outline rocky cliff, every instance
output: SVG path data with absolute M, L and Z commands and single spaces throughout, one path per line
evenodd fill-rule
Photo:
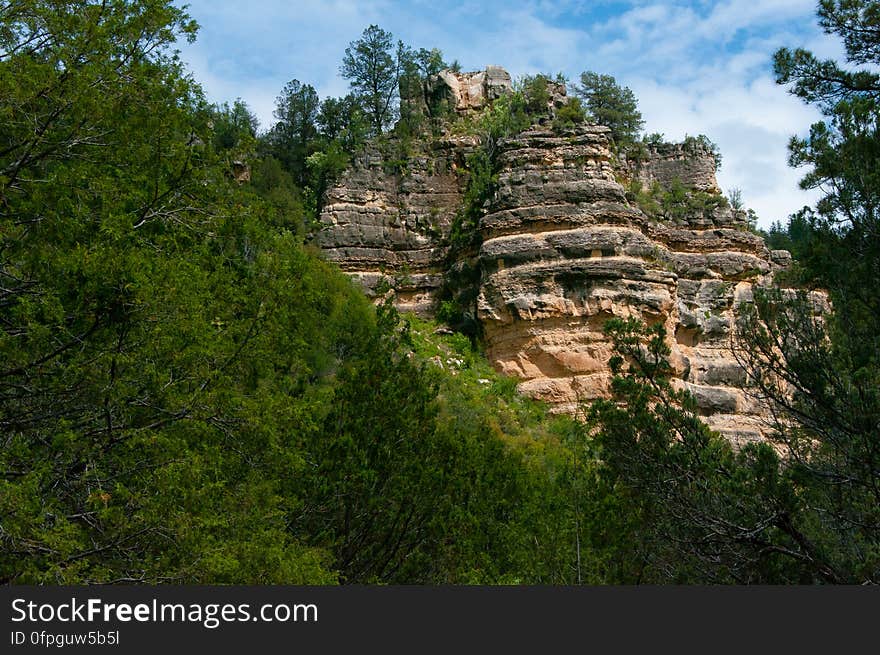
M 368 294 L 375 294 L 378 285 L 384 281 L 394 285 L 398 309 L 424 314 L 432 314 L 436 293 L 444 281 L 449 232 L 461 203 L 467 177 L 464 171 L 466 155 L 478 145 L 478 138 L 470 136 L 449 137 L 422 142 L 420 152 L 390 166 L 388 147 L 372 145 L 356 157 L 352 165 L 327 195 L 321 218 L 322 228 L 315 239 L 327 258 L 358 279 Z
M 755 285 L 771 284 L 773 270 L 785 265 L 787 253 L 770 253 L 761 238 L 748 231 L 744 214 L 732 210 L 719 196 L 711 151 L 671 144 L 648 149 L 637 161 L 622 162 L 612 157 L 607 128 L 590 124 L 564 129 L 534 126 L 498 144 L 498 187 L 479 224 L 479 250 L 467 254 L 480 273 L 474 281 L 475 309 L 490 360 L 500 371 L 520 379 L 520 392 L 552 403 L 559 411 L 574 411 L 579 403 L 608 393 L 611 345 L 601 330 L 607 318 L 635 316 L 649 323 L 662 322 L 667 329 L 679 383 L 692 392 L 707 422 L 737 443 L 761 437 L 763 409 L 742 390 L 746 375 L 729 350 L 737 305 L 749 299 Z M 396 280 L 399 307 L 428 314 L 436 309 L 436 294 L 451 266 L 448 237 L 467 182 L 466 157 L 480 144 L 477 136 L 431 138 L 402 168 L 390 170 L 378 149 L 367 149 L 328 195 L 318 242 L 329 258 L 360 279 L 369 293 L 380 279 Z M 676 184 L 703 199 L 678 211 L 645 212 L 633 195 L 633 188 L 652 185 L 655 191 Z M 445 89 L 452 98 L 469 84 Z M 456 101 L 456 107 L 472 107 L 470 90 L 467 101 Z
M 716 194 L 720 193 L 715 174 L 717 166 L 715 156 L 711 149 L 698 140 L 692 138 L 683 143 L 664 143 L 644 146 L 644 151 L 637 156 L 628 159 L 621 164 L 621 171 L 624 177 L 636 180 L 646 189 L 658 184 L 664 188 L 670 188 L 678 179 L 689 189 Z

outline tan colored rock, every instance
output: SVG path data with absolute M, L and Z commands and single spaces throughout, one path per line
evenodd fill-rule
M 653 220 L 627 201 L 621 181 L 632 175 L 646 183 L 668 185 L 676 178 L 693 190 L 717 194 L 714 163 L 710 151 L 676 146 L 657 149 L 639 166 L 613 164 L 606 127 L 584 125 L 560 132 L 536 126 L 500 143 L 498 189 L 479 225 L 481 247 L 466 258 L 448 262 L 447 238 L 466 184 L 465 158 L 478 144 L 473 137 L 446 138 L 426 145 L 406 163 L 406 173 L 386 169 L 381 151 L 367 150 L 328 195 L 318 242 L 328 258 L 359 279 L 368 293 L 375 293 L 381 281 L 396 280 L 398 307 L 430 315 L 447 272 L 467 265 L 479 268 L 475 314 L 482 327 L 488 356 L 499 371 L 518 378 L 521 393 L 552 403 L 556 411 L 576 412 L 582 403 L 609 394 L 611 345 L 602 328 L 610 317 L 632 317 L 666 326 L 678 386 L 691 392 L 705 421 L 739 445 L 761 437 L 766 431 L 764 406 L 745 392 L 746 376 L 730 349 L 739 304 L 751 301 L 754 287 L 772 283 L 773 274 L 791 262 L 785 251 L 769 251 L 761 238 L 748 231 L 744 215 L 722 206 L 674 222 Z M 509 88 L 509 76 L 491 67 L 479 73 L 441 73 L 433 83 L 444 85 L 459 111 L 476 111 Z
M 234 180 L 240 184 L 251 182 L 251 170 L 247 162 L 239 160 L 232 161 L 232 175 Z
M 502 143 L 500 187 L 493 206 L 480 223 L 484 239 L 479 255 L 483 272 L 477 312 L 484 331 L 489 357 L 502 372 L 521 378 L 520 392 L 552 403 L 559 411 L 575 411 L 580 403 L 609 393 L 611 345 L 601 329 L 609 317 L 636 317 L 649 323 L 661 322 L 666 328 L 680 384 L 695 396 L 698 409 L 710 425 L 742 444 L 762 435 L 762 408 L 744 393 L 745 373 L 729 351 L 737 304 L 749 299 L 752 285 L 768 283 L 781 255 L 772 258 L 762 239 L 744 230 L 744 221 L 727 208 L 677 225 L 654 221 L 626 203 L 624 189 L 614 177 L 605 128 L 583 127 L 566 136 L 537 128 Z M 691 181 L 710 190 L 709 178 L 696 176 Z
M 643 157 L 633 157 L 624 162 L 624 166 L 627 171 L 627 176 L 639 180 L 644 187 L 650 187 L 656 182 L 664 188 L 669 188 L 676 179 L 689 188 L 710 193 L 720 193 L 716 178 L 716 163 L 712 152 L 704 145 L 698 142 L 685 143 L 667 143 L 646 146 L 646 152 Z
M 411 156 L 403 169 L 392 169 L 386 164 L 390 157 L 374 146 L 362 153 L 328 193 L 320 219 L 322 228 L 314 239 L 327 258 L 360 281 L 365 291 L 372 296 L 383 281 L 396 287 L 398 308 L 423 314 L 432 312 L 436 292 L 443 283 L 448 247 L 446 241 L 461 200 L 467 177 L 463 174 L 465 158 L 477 143 L 473 138 L 460 137 L 435 141 Z M 386 148 L 395 148 L 393 141 Z
M 493 101 L 512 90 L 512 82 L 509 73 L 499 66 L 488 66 L 484 71 L 460 72 L 445 70 L 428 78 L 425 82 L 424 97 L 430 99 L 434 104 L 444 100 L 459 113 L 467 113 L 481 110 Z

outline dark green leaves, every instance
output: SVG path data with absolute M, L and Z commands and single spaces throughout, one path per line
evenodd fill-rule
M 638 110 L 636 97 L 629 88 L 619 86 L 613 76 L 598 74 L 590 70 L 581 74 L 580 85 L 576 87 L 576 94 L 584 101 L 586 110 L 592 119 L 597 123 L 611 128 L 611 135 L 616 146 L 620 148 L 635 141 L 644 124 L 641 114 Z

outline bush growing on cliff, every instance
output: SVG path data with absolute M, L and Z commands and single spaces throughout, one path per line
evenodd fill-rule
M 468 179 L 461 207 L 456 214 L 449 236 L 450 249 L 447 259 L 450 264 L 450 270 L 439 295 L 442 320 L 475 339 L 479 333 L 479 325 L 476 319 L 476 295 L 474 291 L 480 272 L 479 268 L 467 264 L 459 265 L 457 261 L 463 253 L 468 254 L 479 247 L 479 223 L 497 189 L 497 159 L 500 140 L 525 130 L 533 121 L 527 110 L 527 101 L 522 91 L 515 91 L 498 99 L 488 107 L 470 127 L 481 138 L 481 146 L 467 158 L 467 171 Z
M 579 98 L 571 98 L 557 110 L 554 118 L 553 125 L 554 130 L 560 131 L 571 128 L 586 121 L 586 113 Z
M 664 189 L 656 180 L 648 190 L 636 178 L 630 182 L 627 189 L 627 197 L 631 202 L 635 202 L 646 215 L 657 220 L 684 221 L 694 218 L 701 218 L 710 213 L 717 208 L 727 206 L 728 200 L 722 195 L 689 189 L 677 178 L 672 181 L 668 189 Z
M 525 111 L 529 114 L 535 116 L 547 114 L 551 96 L 548 89 L 548 77 L 542 74 L 532 76 L 526 76 L 520 81 L 518 90 L 523 96 L 525 100 Z

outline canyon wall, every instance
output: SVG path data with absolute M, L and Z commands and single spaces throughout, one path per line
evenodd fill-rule
M 356 157 L 353 163 L 327 195 L 321 217 L 322 229 L 315 238 L 326 257 L 358 280 L 368 294 L 374 295 L 383 280 L 394 285 L 398 309 L 429 315 L 433 312 L 435 296 L 444 279 L 449 233 L 456 213 L 460 207 L 467 179 L 463 172 L 467 155 L 478 145 L 478 139 L 472 136 L 449 137 L 420 144 L 420 152 L 409 156 L 396 168 L 387 164 L 391 158 L 387 149 L 372 145 Z
M 787 252 L 769 252 L 761 238 L 749 231 L 745 216 L 721 201 L 671 217 L 648 216 L 626 192 L 634 178 L 644 186 L 668 187 L 676 180 L 686 188 L 710 198 L 718 194 L 713 155 L 708 149 L 671 144 L 652 148 L 636 162 L 621 162 L 612 157 L 607 128 L 591 124 L 561 129 L 535 126 L 498 144 L 498 188 L 479 224 L 479 251 L 468 255 L 478 266 L 475 315 L 481 327 L 488 356 L 498 370 L 519 379 L 520 392 L 551 403 L 557 411 L 573 412 L 583 402 L 609 393 L 611 345 L 601 328 L 609 317 L 631 317 L 666 326 L 679 386 L 689 389 L 707 423 L 737 444 L 762 437 L 764 409 L 743 390 L 745 374 L 730 350 L 737 305 L 750 299 L 754 285 L 771 284 L 774 271 L 787 264 Z M 451 265 L 448 238 L 467 183 L 466 156 L 480 145 L 477 137 L 449 136 L 431 140 L 409 160 L 405 170 L 390 170 L 375 148 L 361 155 L 328 196 L 318 242 L 329 257 L 374 292 L 379 279 L 395 280 L 399 308 L 429 315 L 436 309 L 437 294 Z

